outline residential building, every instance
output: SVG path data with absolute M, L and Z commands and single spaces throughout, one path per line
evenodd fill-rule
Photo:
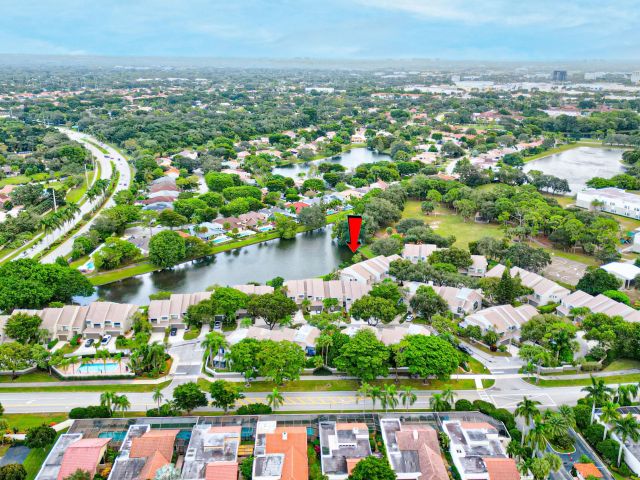
M 176 437 L 181 430 L 175 429 L 168 430 L 162 429 L 151 429 L 150 424 L 135 424 L 130 426 L 124 439 L 118 455 L 107 480 L 153 480 L 158 470 L 172 462 Z
M 410 323 L 392 327 L 376 328 L 375 331 L 377 337 L 381 342 L 387 346 L 396 345 L 400 343 L 407 335 L 431 335 L 430 331 L 424 326 L 419 324 L 414 324 Z
M 189 306 L 197 304 L 211 297 L 211 292 L 197 292 L 188 294 L 172 294 L 169 299 L 161 300 L 152 300 L 149 305 L 148 310 L 148 318 L 154 330 L 161 330 L 167 327 L 173 327 L 184 328 L 186 325 L 183 320 Z
M 407 295 L 409 299 L 414 296 L 418 288 L 422 286 L 430 286 L 435 292 L 446 301 L 451 312 L 458 316 L 464 316 L 478 311 L 482 306 L 482 302 L 483 298 L 481 290 L 470 289 L 465 287 L 460 288 L 445 286 L 438 286 L 430 284 L 426 284 L 419 282 L 404 282 L 404 286 L 408 291 Z
M 597 479 L 599 478 L 603 478 L 603 474 L 594 463 L 575 463 L 573 466 L 576 473 L 577 480 L 585 480 L 593 478 Z
M 386 257 L 381 255 L 355 264 L 345 268 L 340 273 L 340 279 L 346 281 L 353 281 L 363 283 L 369 285 L 379 282 L 388 276 L 390 262 L 402 258 L 398 255 L 393 255 Z
M 631 73 L 630 78 L 631 82 L 635 84 L 640 84 L 640 71 L 635 71 Z
M 317 279 L 292 280 L 284 282 L 287 296 L 299 304 L 306 299 L 311 302 L 310 309 L 315 312 L 323 311 L 323 300 L 330 298 L 334 298 L 338 300 L 340 306 L 346 308 L 350 308 L 351 304 L 356 300 L 367 294 L 371 289 L 371 284 L 341 280 L 324 281 L 316 278 Z
M 206 241 L 211 239 L 226 232 L 222 225 L 217 223 L 207 222 L 203 222 L 190 228 L 190 232 L 194 235 Z
M 274 288 L 270 286 L 264 285 L 259 285 L 248 284 L 244 285 L 237 285 L 233 286 L 233 288 L 242 292 L 249 295 L 262 295 L 274 292 Z
M 623 443 L 620 438 L 609 423 L 605 422 L 601 419 L 601 411 L 598 407 L 595 412 L 595 418 L 597 422 L 603 425 L 608 432 L 608 437 L 614 440 L 620 444 L 622 448 L 622 459 L 637 476 L 640 475 L 640 441 L 635 441 L 631 439 L 628 439 Z M 638 421 L 640 421 L 640 408 L 636 406 L 618 407 L 618 412 L 621 416 L 632 415 Z
M 139 307 L 132 304 L 122 304 L 111 302 L 94 302 L 90 304 L 89 309 L 85 318 L 85 327 L 83 332 L 86 337 L 93 338 L 98 338 L 108 334 L 115 336 L 123 335 L 130 330 L 132 325 L 133 315 L 138 311 Z
M 635 279 L 640 273 L 640 267 L 638 267 L 632 263 L 613 262 L 599 267 L 623 281 L 623 288 L 629 288 L 634 283 Z
M 557 312 L 565 316 L 571 315 L 571 309 L 583 307 L 587 308 L 593 313 L 602 313 L 612 317 L 619 316 L 625 320 L 631 322 L 640 322 L 640 312 L 625 304 L 614 300 L 602 294 L 594 296 L 579 290 L 563 298 L 560 305 L 557 309 Z
M 484 277 L 487 271 L 488 263 L 486 257 L 482 255 L 471 255 L 472 263 L 473 264 L 466 269 L 466 274 L 470 276 L 479 277 Z
M 552 74 L 552 80 L 554 81 L 563 82 L 567 81 L 568 77 L 567 71 L 565 70 L 554 70 Z
M 506 455 L 505 445 L 510 439 L 500 436 L 497 428 L 486 422 L 468 422 L 457 420 L 445 420 L 442 427 L 450 440 L 449 452 L 462 480 L 519 480 L 520 476 L 514 459 L 510 458 Z
M 301 426 L 284 426 L 278 427 L 276 421 L 258 421 L 256 428 L 256 435 L 252 476 L 253 480 L 308 480 L 307 435 L 306 428 Z
M 597 189 L 587 188 L 577 193 L 576 202 L 576 206 L 587 209 L 602 211 L 636 219 L 640 219 L 640 195 L 629 193 L 622 189 L 611 187 Z
M 320 440 L 322 473 L 332 480 L 346 480 L 357 463 L 371 454 L 371 449 L 369 439 L 369 429 L 365 423 L 340 423 L 333 421 L 320 421 L 319 426 L 319 434 Z
M 407 480 L 449 480 L 448 472 L 440 451 L 438 432 L 430 426 L 406 424 L 398 418 L 384 418 L 379 421 L 388 460 L 398 479 Z
M 85 438 L 81 432 L 71 434 L 64 434 L 59 437 L 39 470 L 36 480 L 63 480 L 79 469 L 88 472 L 91 478 L 97 474 L 100 467 L 105 465 L 105 454 L 111 438 Z
M 481 310 L 465 317 L 460 324 L 461 327 L 474 326 L 480 327 L 483 333 L 493 331 L 501 335 L 511 334 L 520 331 L 522 324 L 529 320 L 539 313 L 532 305 L 525 304 L 517 307 L 510 305 L 505 305 L 495 306 Z
M 550 303 L 560 303 L 561 299 L 570 294 L 570 290 L 538 274 L 523 269 L 518 267 L 512 267 L 510 273 L 512 277 L 520 276 L 522 285 L 532 289 L 533 293 L 527 296 L 528 302 L 535 306 L 541 306 Z M 486 277 L 500 278 L 502 275 L 506 266 L 498 264 L 486 273 Z
M 431 244 L 405 244 L 403 248 L 402 254 L 402 258 L 409 260 L 413 263 L 417 263 L 419 261 L 427 261 L 430 255 L 438 249 L 437 245 Z
M 248 328 L 240 328 L 233 331 L 227 338 L 228 344 L 233 345 L 246 338 L 250 338 L 258 340 L 287 341 L 295 343 L 305 350 L 306 354 L 311 356 L 315 355 L 315 344 L 316 340 L 320 334 L 320 329 L 307 324 L 297 329 L 286 327 L 271 329 L 256 326 L 252 326 Z
M 226 231 L 227 229 L 231 230 L 242 227 L 242 222 L 239 218 L 233 217 L 229 217 L 225 218 L 221 218 L 213 220 L 213 223 L 220 224 Z
M 182 480 L 238 480 L 238 447 L 241 441 L 241 426 L 233 426 L 215 427 L 205 424 L 199 424 L 194 426 L 184 460 L 182 471 Z

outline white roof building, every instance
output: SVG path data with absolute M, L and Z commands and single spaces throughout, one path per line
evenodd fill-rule
M 430 255 L 438 249 L 437 245 L 431 244 L 405 244 L 403 248 L 402 255 L 403 258 L 409 260 L 414 263 L 416 263 L 419 261 L 427 261 Z
M 509 305 L 503 305 L 491 307 L 477 312 L 467 316 L 459 325 L 463 327 L 475 325 L 480 327 L 484 333 L 491 330 L 499 334 L 506 334 L 515 331 L 519 331 L 523 323 L 524 323 L 539 313 L 536 308 L 527 304 L 516 307 Z
M 345 268 L 340 273 L 340 279 L 344 281 L 353 281 L 368 284 L 376 283 L 387 277 L 390 263 L 393 261 L 402 258 L 398 255 L 393 255 L 386 257 L 381 255 L 355 264 Z
M 535 306 L 544 305 L 551 303 L 560 303 L 561 299 L 570 294 L 570 290 L 538 274 L 523 269 L 519 267 L 512 267 L 510 271 L 512 277 L 519 276 L 523 285 L 533 290 L 533 294 L 528 296 L 528 302 Z M 497 278 L 501 277 L 506 267 L 499 263 L 486 273 L 486 277 L 492 277 Z
M 637 219 L 640 219 L 640 195 L 629 193 L 622 189 L 610 187 L 599 189 L 586 189 L 577 193 L 576 204 L 579 207 L 592 210 L 593 209 Z M 593 204 L 597 201 L 597 205 Z
M 636 310 L 625 304 L 614 300 L 602 294 L 594 296 L 579 290 L 562 299 L 561 304 L 556 310 L 563 315 L 569 315 L 572 309 L 583 307 L 587 308 L 593 313 L 602 313 L 612 317 L 615 316 L 620 316 L 625 320 L 631 322 L 640 322 L 640 311 Z
M 628 288 L 638 275 L 640 275 L 640 268 L 631 263 L 613 262 L 599 267 L 613 275 L 622 281 L 625 288 Z

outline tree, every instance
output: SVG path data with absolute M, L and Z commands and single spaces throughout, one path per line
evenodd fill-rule
M 186 247 L 185 240 L 177 232 L 171 231 L 162 231 L 151 237 L 149 244 L 149 258 L 154 265 L 164 268 L 167 268 L 177 264 L 184 260 L 186 255 Z
M 534 453 L 539 450 L 545 450 L 547 443 L 547 434 L 548 434 L 546 426 L 544 423 L 536 421 L 531 429 L 526 433 L 525 440 L 527 445 L 533 449 Z
M 307 208 L 303 208 L 298 215 L 298 221 L 304 226 L 310 229 L 318 229 L 324 227 L 326 224 L 326 218 L 324 210 L 322 206 L 318 204 Z
M 466 250 L 455 247 L 449 247 L 451 248 L 437 250 L 432 253 L 428 259 L 430 264 L 443 263 L 451 264 L 460 269 L 466 269 L 473 264 L 470 253 Z
M 587 393 L 586 398 L 592 402 L 591 424 L 593 421 L 596 406 L 601 405 L 608 401 L 613 393 L 613 389 L 607 386 L 606 385 L 604 379 L 596 378 L 591 374 L 591 385 L 582 388 L 581 390 Z
M 26 480 L 27 476 L 27 472 L 24 466 L 20 464 L 14 463 L 10 463 L 0 467 L 0 480 Z
M 95 265 L 98 270 L 111 270 L 136 259 L 141 255 L 141 250 L 130 242 L 114 237 L 109 237 L 105 242 L 104 246 L 93 255 Z
M 202 347 L 206 350 L 210 365 L 213 365 L 214 358 L 217 356 L 219 351 L 228 347 L 228 343 L 225 336 L 219 332 L 209 332 L 206 336 L 202 343 Z
M 271 330 L 277 323 L 281 322 L 287 317 L 294 314 L 297 309 L 296 303 L 279 291 L 262 295 L 257 295 L 251 296 L 247 305 L 247 310 L 250 315 L 255 318 L 262 318 Z
M 39 336 L 38 334 L 40 326 L 42 322 L 41 318 L 36 315 L 31 315 L 24 313 L 16 313 L 10 317 L 5 325 L 4 330 L 6 335 L 20 343 L 25 344 L 33 343 L 37 341 Z
M 260 349 L 256 355 L 256 359 L 259 366 L 259 373 L 279 385 L 286 381 L 298 380 L 305 364 L 305 354 L 302 348 L 298 345 L 289 341 L 283 341 L 277 342 L 270 340 L 265 340 L 260 343 Z
M 43 449 L 54 442 L 57 434 L 53 428 L 47 425 L 43 424 L 42 425 L 28 429 L 25 438 L 25 444 L 30 448 L 41 448 Z
M 188 218 L 170 209 L 166 209 L 161 212 L 158 216 L 158 223 L 161 225 L 172 228 L 181 227 L 179 226 L 185 225 L 189 222 Z
M 398 238 L 393 236 L 391 237 L 381 238 L 374 241 L 370 248 L 375 255 L 392 256 L 390 255 L 399 254 L 402 249 L 402 241 Z
M 368 382 L 374 380 L 379 376 L 388 376 L 390 351 L 383 343 L 378 340 L 373 332 L 367 329 L 364 329 L 357 332 L 340 350 L 340 354 L 335 360 L 335 364 L 338 369 L 350 375 L 358 377 L 361 381 Z
M 162 390 L 160 386 L 156 386 L 153 391 L 153 395 L 152 397 L 153 401 L 157 403 L 157 409 L 160 410 L 160 405 L 164 398 L 164 395 L 162 394 Z
M 409 408 L 417 401 L 417 395 L 415 394 L 410 386 L 405 386 L 401 389 L 400 396 L 401 402 L 408 412 Z
M 210 385 L 209 392 L 212 398 L 212 405 L 218 408 L 222 408 L 226 414 L 229 409 L 234 407 L 237 400 L 244 398 L 244 396 L 240 389 L 233 383 L 223 380 L 217 380 Z
M 600 416 L 600 420 L 605 424 L 609 424 L 613 423 L 619 419 L 621 415 L 619 411 L 620 405 L 616 403 L 611 402 L 607 402 L 602 406 Z M 606 440 L 607 428 L 603 428 L 603 436 L 602 440 Z
M 348 478 L 348 480 L 394 480 L 398 478 L 385 457 L 380 458 L 372 456 L 368 456 L 357 463 Z
M 236 186 L 241 184 L 240 178 L 234 174 L 229 174 L 214 172 L 210 172 L 205 175 L 205 181 L 209 189 L 214 192 L 222 192 L 226 188 Z
M 277 388 L 274 387 L 272 391 L 266 396 L 267 403 L 274 411 L 284 404 L 284 399 L 283 395 L 279 392 Z
M 14 379 L 16 371 L 25 369 L 32 364 L 31 348 L 29 346 L 21 344 L 17 342 L 9 342 L 0 345 L 0 370 L 11 371 Z
M 622 285 L 622 281 L 613 275 L 600 268 L 596 268 L 594 269 L 589 269 L 579 281 L 576 288 L 594 296 L 609 290 L 618 290 Z
M 258 368 L 257 356 L 261 346 L 258 340 L 249 338 L 245 338 L 231 347 L 227 357 L 232 370 L 243 374 L 247 382 L 257 374 Z
M 522 418 L 526 426 L 529 427 L 532 421 L 540 415 L 537 405 L 540 405 L 540 402 L 535 400 L 531 400 L 526 397 L 523 397 L 523 400 L 518 403 L 514 412 L 514 416 Z M 522 443 L 524 443 L 524 435 L 522 438 Z
M 459 358 L 458 353 L 454 347 L 447 341 L 439 337 L 423 335 L 407 335 L 400 344 L 396 358 L 396 363 L 400 366 L 404 366 L 408 368 L 410 374 L 415 375 L 419 375 L 426 383 L 429 377 L 434 376 L 439 379 L 446 380 L 459 367 Z
M 613 431 L 621 440 L 618 454 L 617 465 L 620 466 L 623 445 L 630 439 L 634 442 L 638 442 L 640 439 L 640 425 L 634 416 L 630 413 L 615 420 Z
M 116 403 L 117 395 L 116 393 L 110 391 L 106 391 L 101 394 L 100 399 L 100 405 L 108 409 L 111 415 L 113 413 L 114 407 Z
M 276 227 L 275 229 L 279 236 L 279 238 L 286 239 L 293 239 L 297 234 L 297 230 L 298 226 L 297 222 L 293 219 L 285 215 L 277 214 L 276 217 Z
M 131 404 L 127 396 L 123 394 L 124 395 L 117 395 L 114 401 L 114 405 L 116 409 L 121 411 L 122 413 L 122 417 L 124 417 L 124 413 L 131 407 Z
M 396 305 L 391 301 L 385 298 L 377 297 L 370 295 L 365 295 L 354 301 L 351 307 L 350 315 L 359 320 L 365 320 L 371 325 L 377 325 L 381 319 L 384 323 L 389 323 L 396 317 Z
M 242 480 L 252 480 L 252 476 L 254 457 L 252 456 L 247 457 L 240 463 L 239 468 L 241 475 Z
M 445 314 L 449 311 L 449 307 L 446 301 L 436 293 L 434 289 L 429 286 L 421 285 L 417 290 L 415 294 L 410 301 L 411 308 L 422 317 L 429 320 L 436 314 Z
M 200 389 L 198 385 L 194 382 L 187 382 L 175 388 L 173 392 L 173 401 L 178 409 L 185 410 L 189 415 L 193 409 L 200 407 L 204 407 L 208 405 L 207 397 Z

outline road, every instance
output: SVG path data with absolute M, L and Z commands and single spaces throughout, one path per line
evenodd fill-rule
M 64 133 L 71 139 L 81 142 L 92 154 L 96 161 L 100 166 L 100 179 L 109 179 L 112 174 L 112 161 L 120 174 L 120 179 L 115 191 L 119 191 L 128 188 L 131 183 L 131 171 L 127 162 L 116 150 L 109 146 L 103 144 L 93 137 L 87 134 L 60 127 L 59 130 Z M 48 249 L 52 243 L 71 230 L 81 221 L 83 216 L 97 206 L 101 200 L 96 198 L 91 202 L 87 199 L 80 207 L 80 212 L 70 221 L 54 231 L 47 234 L 35 245 L 23 252 L 18 258 L 32 257 Z M 51 263 L 59 256 L 65 256 L 71 253 L 74 238 L 70 238 L 44 256 L 41 261 L 45 263 Z M 87 232 L 92 224 L 96 217 L 94 217 L 77 232 L 81 234 Z M 87 141 L 91 141 L 108 151 L 106 155 Z M 109 199 L 105 204 L 103 208 L 114 205 L 113 200 Z

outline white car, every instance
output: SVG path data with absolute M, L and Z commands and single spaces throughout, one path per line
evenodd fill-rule
M 110 341 L 112 337 L 111 335 L 107 334 L 102 338 L 101 343 L 102 346 L 106 346 Z

